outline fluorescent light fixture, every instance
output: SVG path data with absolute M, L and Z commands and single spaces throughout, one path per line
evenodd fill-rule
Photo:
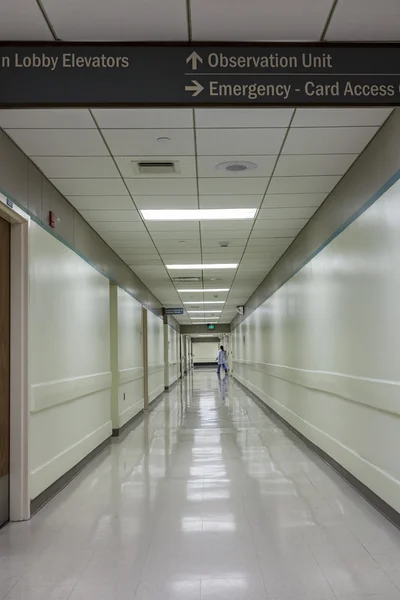
M 230 291 L 230 288 L 216 288 L 214 289 L 178 289 L 177 291 L 180 293 L 200 293 L 212 292 L 210 293 L 217 292 L 226 292 Z
M 224 301 L 187 301 L 182 303 L 185 304 L 190 304 L 194 305 L 201 304 L 223 304 L 226 302 Z
M 249 220 L 254 219 L 258 208 L 240 208 L 238 209 L 189 209 L 177 210 L 142 210 L 140 211 L 143 217 L 146 221 L 188 221 L 217 220 Z
M 188 264 L 166 265 L 166 268 L 172 270 L 193 270 L 216 269 L 235 269 L 239 266 L 236 262 L 231 264 Z
M 222 313 L 222 311 L 220 310 L 188 310 L 187 313 L 190 314 L 201 314 L 206 313 L 215 314 Z

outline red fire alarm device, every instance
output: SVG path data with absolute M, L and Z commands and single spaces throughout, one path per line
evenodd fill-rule
M 49 225 L 51 228 L 55 228 L 56 224 L 56 220 L 54 212 L 50 211 L 49 214 Z

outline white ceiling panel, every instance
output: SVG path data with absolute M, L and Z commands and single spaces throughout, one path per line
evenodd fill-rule
M 330 192 L 340 180 L 341 176 L 317 176 L 309 177 L 306 176 L 302 177 L 273 177 L 268 190 L 273 194 L 305 193 L 309 193 Z
M 64 2 L 57 0 L 42 0 L 43 5 L 52 23 L 59 38 L 63 40 L 76 41 L 188 41 L 187 11 L 185 0 L 134 0 L 115 0 L 111 3 L 107 0 L 70 0 Z
M 258 214 L 258 219 L 294 219 L 298 218 L 305 219 L 309 219 L 314 213 L 316 209 L 315 207 L 299 207 L 295 208 L 275 208 L 261 209 Z
M 201 232 L 213 231 L 217 230 L 217 231 L 221 232 L 225 230 L 234 231 L 243 231 L 244 234 L 252 228 L 254 224 L 254 220 L 227 220 L 221 221 L 205 221 L 201 222 Z
M 126 194 L 126 187 L 121 179 L 113 179 L 79 178 L 75 179 L 71 178 L 67 179 L 59 178 L 50 180 L 60 192 L 66 196 L 82 196 L 87 195 L 94 196 L 103 195 L 107 196 L 116 195 L 122 195 Z
M 261 218 L 256 221 L 255 225 L 255 229 L 264 229 L 268 230 L 272 229 L 276 230 L 285 229 L 292 229 L 299 230 L 303 228 L 308 221 L 308 219 L 277 219 Z
M 153 231 L 152 236 L 153 240 L 157 243 L 166 242 L 170 241 L 173 242 L 180 240 L 185 240 L 191 242 L 199 241 L 200 237 L 199 229 L 198 227 L 197 231 L 187 229 L 183 230 L 163 231 Z M 181 222 L 181 228 L 183 225 Z
M 134 195 L 134 199 L 136 206 L 140 209 L 146 209 L 150 210 L 155 209 L 198 209 L 198 199 L 196 195 L 188 196 L 142 196 Z
M 166 222 L 158 221 L 147 221 L 146 225 L 149 231 L 154 232 L 178 232 L 182 230 L 183 227 L 185 232 L 192 231 L 199 232 L 199 223 L 197 222 L 187 221 L 183 223 L 182 221 L 170 221 Z M 174 234 L 174 238 L 179 238 L 179 234 Z
M 400 8 L 398 0 L 339 0 L 338 4 L 334 13 L 327 32 L 326 39 L 333 41 L 398 41 L 400 28 Z
M 286 132 L 286 128 L 267 128 L 263 129 L 251 128 L 243 128 L 227 129 L 201 129 L 197 130 L 197 149 L 199 156 L 204 155 L 229 155 L 240 156 L 244 161 L 246 156 L 259 155 L 278 155 Z
M 318 207 L 324 201 L 328 194 L 328 193 L 298 194 L 299 193 L 287 194 L 273 194 L 267 193 L 261 208 L 267 208 L 274 207 L 278 208 L 285 207 Z
M 89 110 L 85 109 L 10 109 L 10 110 L 0 110 L 0 126 L 5 129 L 42 129 L 52 128 L 59 129 L 77 129 L 82 128 L 84 129 L 97 128 L 90 114 Z M 1 14 L 2 4 L 0 7 Z M 15 4 L 15 0 L 11 1 Z
M 29 156 L 109 156 L 109 153 L 101 137 L 100 133 L 96 130 L 72 129 L 35 129 L 6 129 L 6 132 L 24 152 Z
M 264 156 L 246 156 L 245 161 L 257 164 L 258 168 L 245 171 L 234 172 L 216 168 L 219 164 L 227 162 L 237 161 L 238 157 L 232 156 L 199 156 L 197 161 L 198 167 L 198 173 L 199 177 L 228 177 L 235 178 L 236 176 L 241 177 L 268 177 L 272 174 L 276 161 L 277 156 L 268 155 Z
M 246 2 L 227 0 L 191 0 L 192 32 L 194 40 L 263 41 L 314 41 L 319 39 L 332 7 L 332 0 L 304 0 L 296 2 L 292 0 L 250 0 Z
M 162 254 L 162 257 L 166 265 L 167 264 L 197 264 L 201 263 L 201 252 L 190 254 Z
M 67 200 L 76 208 L 79 210 L 95 210 L 97 209 L 110 210 L 114 209 L 119 210 L 134 208 L 131 197 L 127 195 L 128 196 L 67 196 Z
M 258 195 L 218 195 L 214 196 L 210 195 L 199 195 L 200 208 L 258 208 L 263 200 L 263 193 Z
M 282 151 L 283 154 L 325 154 L 360 153 L 374 136 L 379 129 L 376 127 L 332 127 L 330 128 L 323 127 L 319 128 L 298 128 L 290 129 Z
M 135 237 L 138 239 L 142 239 L 146 240 L 150 238 L 142 223 L 135 221 L 129 222 L 97 222 L 92 225 L 95 230 L 99 232 L 134 232 Z
M 169 196 L 178 195 L 188 196 L 197 194 L 197 182 L 195 178 L 173 179 L 138 179 L 127 179 L 125 180 L 130 192 L 135 196 L 141 196 L 148 195 L 152 196 L 163 195 Z
M 66 156 L 48 156 L 46 157 L 35 157 L 33 160 L 45 175 L 50 178 L 119 178 L 119 174 L 112 157 Z
M 80 211 L 83 217 L 90 222 L 102 222 L 135 221 L 142 222 L 140 216 L 138 212 L 132 208 L 131 210 L 84 210 Z
M 202 239 L 217 239 L 221 241 L 227 241 L 229 242 L 234 239 L 240 239 L 246 241 L 247 239 L 247 230 L 245 231 L 239 229 L 237 230 L 222 228 L 218 229 L 214 229 L 202 230 Z
M 345 127 L 368 126 L 381 126 L 393 110 L 392 108 L 306 108 L 304 109 L 297 109 L 292 122 L 292 127 Z M 360 0 L 364 3 L 366 0 Z
M 0 5 L 0 40 L 18 40 L 29 41 L 38 40 L 43 41 L 54 40 L 53 36 L 43 16 L 37 3 L 30 0 L 1 0 Z
M 192 129 L 104 129 L 103 132 L 104 137 L 113 155 L 118 156 L 181 156 L 194 155 L 194 135 Z
M 262 238 L 262 239 L 269 238 L 278 238 L 280 239 L 285 238 L 292 240 L 296 237 L 298 233 L 298 229 L 281 229 L 283 230 L 277 229 L 262 229 L 258 228 L 256 223 L 251 235 L 251 239 Z
M 203 178 L 199 179 L 199 191 L 201 195 L 222 195 L 226 194 L 235 195 L 255 195 L 264 194 L 270 178 L 235 178 L 231 177 L 229 178 Z
M 276 168 L 274 172 L 274 176 L 293 176 L 316 175 L 343 175 L 357 158 L 359 154 L 345 154 L 333 155 L 329 154 L 315 155 L 302 155 L 281 155 L 278 160 Z
M 247 248 L 257 247 L 261 247 L 268 248 L 272 250 L 285 249 L 290 245 L 291 241 L 290 239 L 263 238 L 254 237 L 253 232 L 249 239 L 248 243 Z
M 193 128 L 193 115 L 191 109 L 141 109 L 92 109 L 92 113 L 101 129 L 164 129 Z
M 179 156 L 168 156 L 168 161 L 173 161 L 178 163 L 179 172 L 170 174 L 150 175 L 149 178 L 169 178 L 167 179 L 174 178 L 196 177 L 196 161 L 194 156 Z M 143 156 L 135 157 L 131 156 L 127 157 L 117 157 L 116 162 L 124 178 L 146 178 L 143 174 L 136 173 L 132 163 L 136 163 L 140 161 L 147 161 L 152 162 L 157 161 L 161 162 L 165 161 L 165 157 L 151 156 L 153 157 Z
M 271 128 L 288 127 L 293 114 L 293 109 L 257 108 L 240 108 L 230 109 L 222 108 L 218 109 L 210 108 L 204 109 L 195 109 L 196 128 L 203 128 Z

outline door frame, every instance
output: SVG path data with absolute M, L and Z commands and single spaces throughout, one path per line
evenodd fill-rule
M 30 519 L 29 468 L 29 425 L 30 411 L 29 406 L 28 341 L 28 287 L 29 283 L 28 272 L 28 231 L 30 218 L 24 211 L 11 203 L 7 204 L 7 198 L 0 193 L 0 216 L 11 224 L 10 231 L 10 430 L 9 517 L 10 521 L 21 521 Z

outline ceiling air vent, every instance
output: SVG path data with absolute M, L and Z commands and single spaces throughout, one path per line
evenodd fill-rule
M 141 175 L 161 175 L 176 174 L 180 174 L 179 161 L 131 161 L 132 167 L 135 173 Z
M 173 281 L 182 282 L 197 282 L 201 280 L 201 278 L 199 277 L 177 277 L 173 278 Z

